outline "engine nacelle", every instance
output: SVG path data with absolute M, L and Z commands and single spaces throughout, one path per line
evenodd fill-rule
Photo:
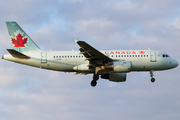
M 116 73 L 124 73 L 131 72 L 131 65 L 132 67 L 131 61 L 115 61 L 109 65 L 105 65 L 104 68 L 113 70 L 115 74 Z
M 83 64 L 73 67 L 73 70 L 80 72 L 93 72 L 93 69 L 90 69 L 88 65 L 89 64 Z
M 105 79 L 109 79 L 109 81 L 116 82 L 125 82 L 126 80 L 126 73 L 111 73 L 109 74 L 105 74 L 101 75 L 101 78 Z
M 116 61 L 118 62 L 114 62 L 114 72 L 118 72 L 116 73 L 122 72 L 126 73 L 127 72 L 131 72 L 131 65 L 132 65 L 130 61 Z

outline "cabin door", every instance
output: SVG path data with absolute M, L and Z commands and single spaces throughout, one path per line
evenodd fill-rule
M 41 63 L 47 63 L 47 53 L 46 52 L 42 52 L 41 55 Z
M 152 62 L 156 62 L 157 61 L 156 56 L 156 52 L 155 51 L 151 51 L 150 54 L 150 61 Z

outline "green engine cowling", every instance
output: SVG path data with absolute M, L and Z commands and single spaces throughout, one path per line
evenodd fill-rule
M 105 74 L 101 75 L 101 78 L 105 79 L 109 79 L 109 81 L 116 82 L 125 82 L 126 80 L 126 73 L 111 73 L 109 74 Z

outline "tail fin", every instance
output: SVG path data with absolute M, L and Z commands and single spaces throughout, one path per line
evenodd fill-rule
M 13 49 L 19 52 L 27 52 L 40 50 L 39 48 L 33 41 L 24 31 L 16 22 L 6 22 L 6 23 L 8 30 L 10 38 L 12 42 L 12 45 Z

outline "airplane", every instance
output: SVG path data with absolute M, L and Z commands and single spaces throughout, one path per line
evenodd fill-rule
M 156 71 L 166 70 L 171 69 L 177 67 L 179 63 L 174 59 L 170 57 L 170 56 L 163 52 L 152 50 L 103 50 L 99 51 L 84 41 L 79 41 L 81 40 L 74 39 L 79 46 L 80 47 L 79 51 L 45 51 L 41 50 L 25 32 L 16 22 L 6 22 L 6 23 L 11 41 L 12 47 L 14 49 L 6 49 L 10 54 L 3 55 L 2 58 L 3 59 L 17 63 L 35 67 L 45 69 L 57 71 L 71 72 L 75 72 L 75 74 L 93 74 L 93 79 L 90 86 L 95 87 L 100 75 L 102 79 L 107 79 L 113 82 L 126 82 L 126 73 L 137 71 L 138 72 L 142 71 L 146 71 L 150 72 L 151 82 L 155 82 L 154 73 Z

